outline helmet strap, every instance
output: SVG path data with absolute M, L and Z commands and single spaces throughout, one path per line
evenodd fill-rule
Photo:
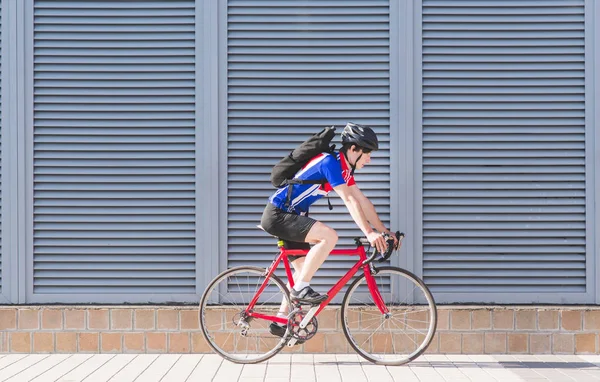
M 354 173 L 356 168 L 356 166 L 358 162 L 361 158 L 363 154 L 361 153 L 354 163 L 355 164 L 350 163 L 351 165 L 351 176 L 355 174 Z
M 353 165 L 349 160 L 348 155 L 346 150 L 340 150 L 345 156 L 346 161 L 351 165 L 351 175 L 354 175 L 355 170 L 358 162 L 361 158 L 363 154 L 361 150 L 361 153 L 354 163 Z

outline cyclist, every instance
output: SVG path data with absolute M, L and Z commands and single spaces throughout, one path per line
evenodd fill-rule
M 308 304 L 318 304 L 328 298 L 326 294 L 321 295 L 310 287 L 310 281 L 336 244 L 338 240 L 337 232 L 327 225 L 308 217 L 309 206 L 333 190 L 341 197 L 352 217 L 372 246 L 382 253 L 387 249 L 387 243 L 382 234 L 386 233 L 393 237 L 396 245 L 398 245 L 396 238 L 380 220 L 373 205 L 364 195 L 357 186 L 353 175 L 355 170 L 359 170 L 370 162 L 372 151 L 379 149 L 377 136 L 370 127 L 348 122 L 341 134 L 342 147 L 338 153 L 322 153 L 314 157 L 295 175 L 295 179 L 310 180 L 327 179 L 327 184 L 294 184 L 292 190 L 292 197 L 288 204 L 288 187 L 281 188 L 270 197 L 261 219 L 261 226 L 265 231 L 286 241 L 286 248 L 303 249 L 310 249 L 306 256 L 290 257 L 295 271 L 293 277 L 295 286 L 289 291 L 293 301 Z M 285 328 L 274 322 L 269 327 L 272 334 L 282 337 L 285 333 Z M 284 299 L 277 316 L 287 317 L 287 305 Z M 311 249 L 309 242 L 314 244 Z

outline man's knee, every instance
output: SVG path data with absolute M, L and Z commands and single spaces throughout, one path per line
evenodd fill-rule
M 325 230 L 324 240 L 329 244 L 332 246 L 336 245 L 338 241 L 338 235 L 336 231 L 332 228 L 328 226 L 326 232 Z
M 311 228 L 306 238 L 306 241 L 315 243 L 322 242 L 334 247 L 338 240 L 338 236 L 336 231 L 332 228 L 322 223 L 318 222 Z

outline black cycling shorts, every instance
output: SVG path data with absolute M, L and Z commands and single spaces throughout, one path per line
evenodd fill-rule
M 261 225 L 264 230 L 270 234 L 284 240 L 284 247 L 288 249 L 310 249 L 310 244 L 305 241 L 306 236 L 312 227 L 317 221 L 307 216 L 298 215 L 284 211 L 276 207 L 272 204 L 268 203 L 264 210 L 261 220 Z M 287 256 L 292 261 L 304 256 Z

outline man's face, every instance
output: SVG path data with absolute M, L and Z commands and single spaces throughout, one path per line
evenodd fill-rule
M 371 152 L 367 153 L 362 152 L 362 155 L 358 161 L 356 166 L 356 170 L 359 170 L 363 168 L 366 164 L 370 163 L 371 157 Z M 360 154 L 361 153 L 357 154 L 360 155 Z

